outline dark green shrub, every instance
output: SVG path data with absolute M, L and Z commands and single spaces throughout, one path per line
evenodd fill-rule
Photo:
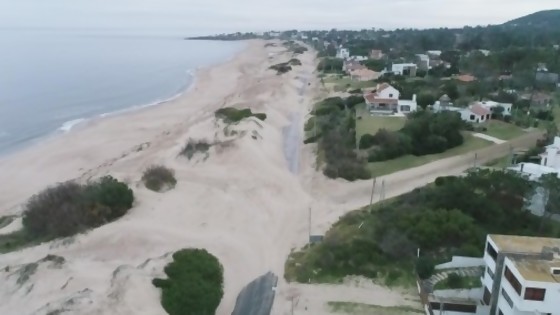
M 304 144 L 314 143 L 318 141 L 317 140 L 322 136 L 319 134 L 315 136 L 312 136 L 304 140 Z
M 267 117 L 268 116 L 264 113 L 254 113 L 253 116 L 258 119 L 262 121 L 265 121 Z
M 161 165 L 152 165 L 145 171 L 142 177 L 142 182 L 143 180 L 145 186 L 149 189 L 157 192 L 163 189 L 168 188 L 173 188 L 176 184 L 176 179 L 173 170 Z
M 375 137 L 372 135 L 368 134 L 364 134 L 360 139 L 359 144 L 359 148 L 362 149 L 368 149 L 375 145 Z
M 25 232 L 32 238 L 39 238 L 50 239 L 69 236 L 83 231 L 89 228 L 96 227 L 122 216 L 131 208 L 134 200 L 133 192 L 127 185 L 109 176 L 107 176 L 86 185 L 82 185 L 72 182 L 61 183 L 56 186 L 48 188 L 36 195 L 30 198 L 25 207 L 23 215 L 23 224 Z
M 432 259 L 425 257 L 421 257 L 417 260 L 416 265 L 416 271 L 420 279 L 426 279 L 430 278 L 433 274 L 435 270 L 435 265 Z
M 263 121 L 268 117 L 265 113 L 252 113 L 251 109 L 245 108 L 247 109 L 238 109 L 231 107 L 223 107 L 225 108 L 218 109 L 215 113 L 216 118 L 222 119 L 227 123 L 235 123 L 249 117 L 255 117 Z
M 292 70 L 292 68 L 290 65 L 290 63 L 278 63 L 280 64 L 273 65 L 268 68 L 277 71 L 277 73 L 278 75 L 286 73 Z
M 191 314 L 210 315 L 214 315 L 223 295 L 223 268 L 216 258 L 205 250 L 201 249 L 184 249 L 173 254 L 173 262 L 167 265 L 164 270 L 169 279 L 153 279 L 152 284 L 162 290 L 161 301 L 163 307 L 168 314 L 173 315 L 182 315 Z
M 291 65 L 297 66 L 302 65 L 301 61 L 298 59 L 295 58 L 291 59 L 288 63 Z

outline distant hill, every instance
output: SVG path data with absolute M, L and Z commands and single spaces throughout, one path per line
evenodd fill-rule
M 541 11 L 518 18 L 507 22 L 501 25 L 507 26 L 522 27 L 526 27 L 542 29 L 556 29 L 560 28 L 560 9 L 558 10 L 551 10 Z

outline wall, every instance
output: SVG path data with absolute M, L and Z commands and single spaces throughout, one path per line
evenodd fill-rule
M 483 258 L 468 257 L 458 256 L 453 256 L 451 261 L 447 263 L 441 264 L 436 266 L 435 269 L 441 269 L 462 268 L 482 266 L 486 266 Z

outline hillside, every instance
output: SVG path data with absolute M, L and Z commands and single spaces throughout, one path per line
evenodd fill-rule
M 549 10 L 536 12 L 513 20 L 507 22 L 503 24 L 504 26 L 531 27 L 542 29 L 560 28 L 560 9 L 557 10 Z

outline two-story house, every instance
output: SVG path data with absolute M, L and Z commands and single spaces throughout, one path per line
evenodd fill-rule
M 417 110 L 416 94 L 414 95 L 412 100 L 400 100 L 400 91 L 387 83 L 383 83 L 378 85 L 376 89 L 373 92 L 365 94 L 364 96 L 368 109 L 371 113 L 384 115 L 395 114 L 407 114 Z
M 488 235 L 485 248 L 484 260 L 486 269 L 482 281 L 484 292 L 482 299 L 482 303 L 485 307 L 480 308 L 482 314 L 497 315 L 560 315 L 560 239 L 552 238 L 517 236 L 507 235 Z

